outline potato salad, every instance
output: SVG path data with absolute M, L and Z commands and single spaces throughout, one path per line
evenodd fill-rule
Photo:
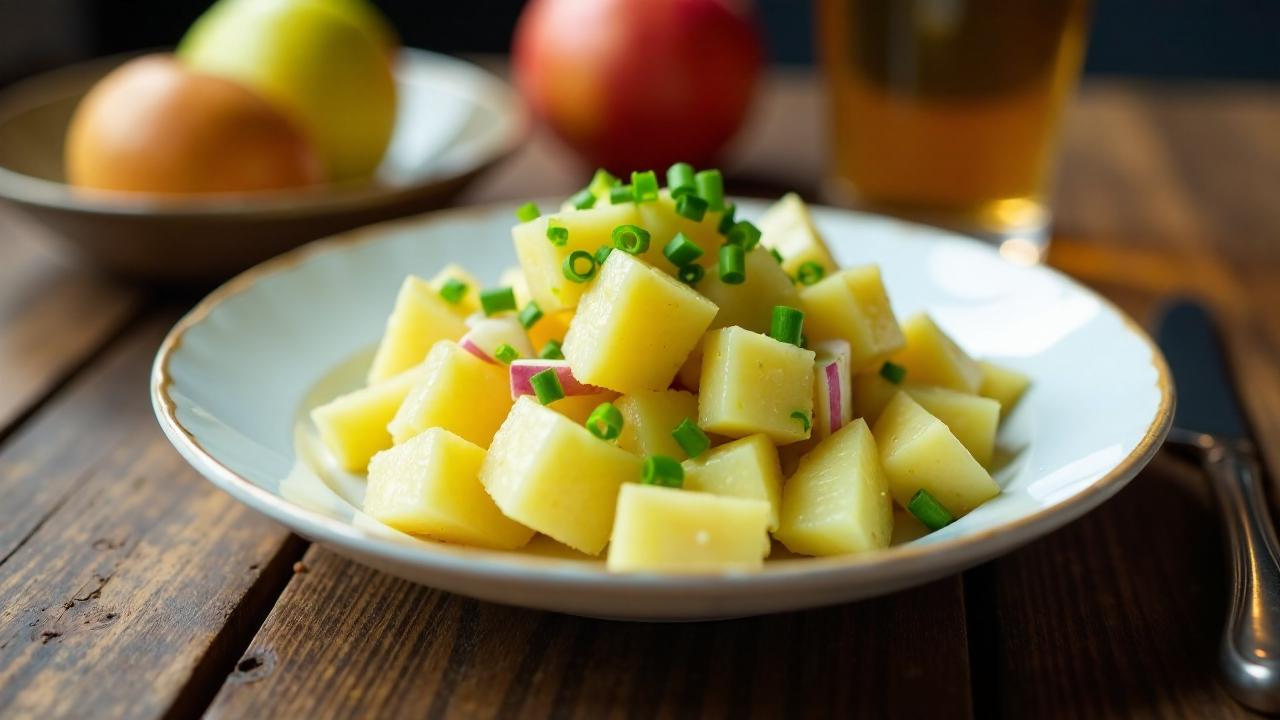
M 1001 492 L 991 475 L 998 425 L 1030 384 L 1020 372 L 972 358 L 925 313 L 898 319 L 875 264 L 840 268 L 799 196 L 787 194 L 755 222 L 741 218 L 724 194 L 721 173 L 678 164 L 667 170 L 665 188 L 655 172 L 632 173 L 627 183 L 603 171 L 554 211 L 522 205 L 511 234 L 518 263 L 487 288 L 460 265 L 450 263 L 429 279 L 409 275 L 400 288 L 363 387 L 313 409 L 312 420 L 334 460 L 349 472 L 367 474 L 363 512 L 397 530 L 443 542 L 506 550 L 519 550 L 539 534 L 605 563 L 614 572 L 722 572 L 760 569 L 771 552 L 815 556 L 866 553 L 890 546 L 896 523 L 911 523 L 922 534 L 948 525 Z

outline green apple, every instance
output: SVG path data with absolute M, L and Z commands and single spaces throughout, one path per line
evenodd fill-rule
M 388 45 L 390 28 L 364 0 L 220 0 L 195 22 L 180 44 L 176 55 L 191 69 L 228 78 L 251 87 L 293 116 L 320 150 L 332 180 L 346 180 L 367 176 L 378 166 L 390 140 L 396 114 L 396 93 Z

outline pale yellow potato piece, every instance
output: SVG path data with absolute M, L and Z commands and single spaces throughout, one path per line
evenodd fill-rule
M 852 399 L 854 416 L 864 418 L 869 424 L 874 425 L 884 408 L 903 387 L 886 379 L 880 373 L 880 366 L 854 374 L 852 382 Z
M 943 423 L 925 410 L 905 392 L 899 392 L 885 409 L 874 426 L 874 433 L 891 492 L 896 502 L 904 508 L 919 489 L 925 489 L 956 517 L 960 517 L 1000 493 L 1000 488 L 966 448 Z
M 895 506 L 894 515 L 893 535 L 890 545 L 895 546 L 907 543 L 928 535 L 930 531 L 912 514 Z
M 374 384 L 421 363 L 434 344 L 441 340 L 458 340 L 467 330 L 464 321 L 427 281 L 415 276 L 408 276 L 398 292 L 394 308 L 387 321 L 385 333 L 376 351 L 368 376 L 368 384 Z
M 929 413 L 943 422 L 980 464 L 989 469 L 991 464 L 1000 417 L 1000 403 L 992 399 L 938 387 L 917 386 L 908 384 L 905 391 Z
M 1030 385 L 1030 378 L 1025 374 L 997 364 L 985 361 L 978 361 L 981 372 L 981 380 L 978 392 L 982 396 L 994 399 L 1000 403 L 1002 416 L 1007 415 L 1018 402 Z
M 648 252 L 641 256 L 647 262 L 669 274 L 675 275 L 678 268 L 667 260 L 662 253 L 663 248 L 679 232 L 683 232 L 688 239 L 704 251 L 697 263 L 709 269 L 717 266 L 719 247 L 725 242 L 718 229 L 722 212 L 708 210 L 701 221 L 695 221 L 680 215 L 676 212 L 676 203 L 671 199 L 667 190 L 663 189 L 658 200 L 639 204 L 640 225 L 651 233 L 651 242 Z
M 893 535 L 894 516 L 888 481 L 882 469 L 876 443 L 864 419 L 857 419 L 822 441 L 801 460 L 798 468 L 785 484 L 782 499 L 781 524 L 775 535 L 791 552 L 819 556 L 857 553 L 888 547 Z
M 847 340 L 851 345 L 850 368 L 856 372 L 875 366 L 903 347 L 904 338 L 883 285 L 879 268 L 874 265 L 866 265 L 837 272 L 800 291 L 802 307 L 805 313 L 804 330 L 810 341 Z
M 839 268 L 813 222 L 809 209 L 800 197 L 794 193 L 788 193 L 769 208 L 756 224 L 762 232 L 761 244 L 768 248 L 776 249 L 783 257 L 782 269 L 789 275 L 795 277 L 801 265 L 807 262 L 817 262 L 827 275 L 834 274 Z
M 617 392 L 609 391 L 583 395 L 567 396 L 551 403 L 547 406 L 574 422 L 584 426 L 591 413 L 600 405 L 607 402 L 615 402 L 619 396 Z
M 395 444 L 400 444 L 430 428 L 439 427 L 446 429 L 481 447 L 487 447 L 512 406 L 507 371 L 504 366 L 485 362 L 452 341 L 440 341 L 431 351 L 422 365 L 422 377 L 414 386 L 388 426 Z
M 522 269 L 518 266 L 506 268 L 499 277 L 498 286 L 512 288 L 518 307 L 522 307 L 532 300 L 527 281 Z
M 739 327 L 730 327 L 712 331 L 706 334 L 700 387 L 698 423 L 704 430 L 735 438 L 758 433 L 766 433 L 777 445 L 806 440 L 810 433 L 807 424 L 791 415 L 799 411 L 812 420 L 813 406 L 813 381 L 815 353 Z
M 369 466 L 368 483 L 363 506 L 364 512 L 387 525 L 403 532 L 427 536 L 447 542 L 506 550 L 522 547 L 533 537 L 533 531 L 504 516 L 480 483 L 479 472 L 485 457 L 484 449 L 440 428 L 432 428 L 405 443 L 375 455 Z
M 906 338 L 906 346 L 892 358 L 893 362 L 907 369 L 906 382 L 915 384 L 940 386 L 971 394 L 977 394 L 981 385 L 982 371 L 978 363 L 969 356 L 948 336 L 938 326 L 926 313 L 916 313 L 903 324 L 903 331 Z
M 613 228 L 625 224 L 640 224 L 640 215 L 634 203 L 616 205 L 603 204 L 587 210 L 547 215 L 515 226 L 512 230 L 516 253 L 526 281 L 530 298 L 537 302 L 544 313 L 575 309 L 581 296 L 594 281 L 579 284 L 570 280 L 563 273 L 563 262 L 573 252 L 579 250 L 594 254 L 601 245 L 611 245 Z M 553 245 L 547 237 L 548 223 L 556 224 L 569 230 L 567 243 L 563 246 Z
M 313 409 L 310 414 L 322 441 L 343 468 L 352 472 L 363 472 L 374 454 L 393 446 L 393 439 L 387 427 L 413 386 L 424 376 L 420 365 L 384 381 L 341 396 Z
M 758 245 L 745 258 L 745 281 L 738 285 L 722 283 L 717 272 L 709 272 L 698 284 L 696 289 L 717 305 L 720 309 L 710 327 L 715 328 L 737 326 L 760 333 L 768 333 L 771 324 L 773 308 L 779 304 L 800 309 L 800 296 L 794 284 L 767 249 Z
M 657 454 L 683 460 L 687 455 L 676 441 L 672 432 L 681 421 L 688 418 L 696 422 L 698 415 L 698 399 L 692 393 L 676 390 L 642 391 L 621 396 L 614 404 L 622 415 L 624 422 L 620 435 L 617 440 L 619 447 L 642 456 Z
M 768 529 L 773 532 L 778 528 L 781 497 L 782 477 L 778 451 L 770 439 L 762 434 L 756 434 L 730 442 L 707 451 L 697 458 L 684 461 L 684 488 L 691 491 L 704 492 L 723 496 L 762 500 L 769 504 Z
M 620 492 L 606 566 L 612 572 L 651 572 L 692 573 L 760 569 L 769 547 L 767 529 L 769 506 L 763 500 L 744 499 L 649 485 L 626 484 Z
M 687 286 L 622 251 L 614 251 L 608 258 L 582 299 L 563 343 L 563 352 L 575 377 L 581 382 L 625 393 L 666 389 L 715 316 L 717 309 L 714 304 Z
M 622 485 L 639 479 L 642 461 L 639 457 L 593 435 L 581 425 L 542 405 L 529 396 L 522 396 L 515 404 L 493 441 L 480 472 L 481 482 L 506 516 L 577 550 L 597 556 L 609 541 L 619 490 Z
M 481 310 L 479 296 L 483 285 L 476 278 L 460 265 L 452 263 L 443 268 L 429 281 L 430 285 L 438 294 L 449 280 L 457 280 L 466 284 L 466 291 L 457 303 L 448 303 L 455 313 L 464 318 Z

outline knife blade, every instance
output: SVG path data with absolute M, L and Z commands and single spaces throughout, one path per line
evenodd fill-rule
M 1223 349 L 1223 344 L 1214 319 L 1203 305 L 1192 300 L 1182 299 L 1168 304 L 1157 327 L 1157 341 L 1165 355 L 1174 379 L 1177 395 L 1174 425 L 1181 429 L 1227 439 L 1240 440 L 1248 438 L 1248 427 L 1238 401 L 1238 397 Z
M 1194 301 L 1180 300 L 1169 304 L 1157 327 L 1157 337 L 1173 375 L 1178 399 L 1170 442 L 1197 453 L 1218 502 L 1224 524 L 1232 583 L 1232 595 L 1219 652 L 1219 668 L 1228 690 L 1240 703 L 1267 713 L 1280 712 L 1280 546 L 1269 513 L 1260 468 L 1231 376 L 1220 334 L 1209 310 Z

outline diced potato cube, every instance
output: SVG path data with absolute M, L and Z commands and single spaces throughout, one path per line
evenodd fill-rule
M 756 332 L 767 333 L 770 328 L 773 308 L 778 305 L 800 308 L 799 294 L 794 284 L 767 249 L 762 246 L 758 246 L 745 256 L 745 282 L 735 285 L 722 282 L 717 272 L 710 272 L 697 284 L 697 290 L 717 305 L 720 309 L 710 327 L 715 328 L 737 326 Z
M 412 389 L 388 426 L 395 444 L 400 444 L 432 427 L 444 428 L 481 447 L 487 447 L 512 406 L 506 370 L 503 366 L 485 362 L 452 341 L 440 341 L 431 351 L 422 366 L 424 374 Z
M 352 472 L 363 472 L 374 454 L 393 446 L 393 439 L 387 427 L 415 383 L 423 377 L 423 370 L 418 366 L 384 381 L 341 396 L 313 409 L 310 414 L 322 441 L 343 468 Z
M 619 489 L 623 484 L 639 479 L 642 461 L 635 455 L 597 438 L 581 425 L 540 404 L 530 396 L 522 396 L 515 404 L 493 441 L 480 472 L 481 482 L 506 516 L 587 554 L 598 555 L 607 543 L 613 524 Z
M 460 265 L 451 263 L 440 270 L 429 282 L 430 286 L 439 294 L 449 280 L 456 280 L 466 284 L 466 290 L 458 302 L 450 304 L 455 313 L 464 318 L 481 310 L 479 297 L 482 284 Z
M 982 379 L 982 371 L 977 362 L 972 359 L 924 313 L 918 313 L 907 320 L 903 326 L 907 345 L 893 357 L 893 361 L 907 369 L 906 380 L 914 384 L 939 386 L 977 395 Z
M 762 432 L 780 445 L 808 439 L 813 409 L 813 377 L 815 353 L 739 327 L 729 327 L 707 332 L 700 386 L 698 424 L 705 430 L 730 437 L 742 437 Z M 803 414 L 810 422 L 793 417 L 797 413 Z
M 881 375 L 879 366 L 855 374 L 852 383 L 853 416 L 864 418 L 869 424 L 874 425 L 884 408 L 903 387 L 890 381 Z
M 368 383 L 373 384 L 421 363 L 436 342 L 442 340 L 458 340 L 468 330 L 464 322 L 430 284 L 415 276 L 408 276 L 399 291 L 394 308 L 387 321 L 385 333 L 376 352 L 368 376 Z
M 814 224 L 808 208 L 796 193 L 788 193 L 769 208 L 756 224 L 762 232 L 761 243 L 766 247 L 776 249 L 783 257 L 783 271 L 794 277 L 803 263 L 812 262 L 819 264 L 827 275 L 836 273 L 839 268 Z
M 615 403 L 623 418 L 624 422 L 618 441 L 619 447 L 642 456 L 658 454 L 682 460 L 687 456 L 671 433 L 683 419 L 688 418 L 696 421 L 698 414 L 698 398 L 689 392 L 674 390 L 654 391 L 644 391 L 623 395 Z
M 704 335 L 695 346 L 677 372 L 676 383 L 681 387 L 693 392 L 699 391 L 704 350 Z
M 616 572 L 711 572 L 759 569 L 768 550 L 767 526 L 769 507 L 765 501 L 721 496 L 658 486 L 626 484 L 620 493 L 607 561 L 608 570 Z
M 967 394 L 944 388 L 909 385 L 905 389 L 910 396 L 928 412 L 946 425 L 949 429 L 981 465 L 990 468 L 994 449 L 1000 414 L 1000 404 L 993 399 Z
M 893 504 L 875 441 L 864 419 L 857 419 L 821 442 L 802 459 L 796 471 L 783 488 L 781 526 L 775 535 L 792 552 L 817 556 L 855 553 L 888 547 L 893 533 Z
M 912 514 L 895 506 L 894 513 L 894 522 L 891 546 L 901 545 L 918 539 L 927 535 L 931 532 Z
M 878 364 L 903 347 L 904 339 L 883 285 L 879 268 L 874 265 L 866 265 L 834 273 L 800 291 L 802 307 L 805 312 L 804 329 L 810 340 L 846 340 L 852 348 L 851 369 L 856 372 Z
M 679 232 L 683 232 L 689 240 L 700 247 L 704 252 L 697 262 L 707 268 L 715 267 L 718 262 L 718 251 L 724 240 L 718 229 L 722 213 L 708 210 L 700 222 L 680 215 L 676 210 L 676 203 L 670 197 L 668 191 L 663 189 L 657 201 L 641 203 L 637 206 L 640 217 L 639 224 L 651 233 L 650 249 L 641 258 L 672 276 L 679 270 L 663 256 L 662 251 L 666 244 Z
M 925 410 L 905 392 L 900 392 L 885 408 L 874 427 L 874 433 L 891 493 L 898 504 L 905 508 L 913 495 L 920 489 L 926 490 L 955 516 L 960 517 L 1000 493 L 1000 489 L 987 472 L 943 423 Z
M 780 463 L 777 449 L 766 435 L 756 434 L 711 449 L 697 458 L 684 461 L 683 465 L 685 473 L 684 489 L 724 496 L 763 500 L 769 504 L 768 530 L 778 530 L 782 483 Z
M 576 423 L 584 425 L 592 412 L 601 404 L 607 402 L 615 402 L 618 397 L 617 393 L 610 391 L 581 395 L 569 395 L 553 402 L 547 406 Z
M 485 457 L 483 449 L 441 428 L 433 428 L 394 448 L 378 453 L 370 463 L 367 488 L 363 506 L 364 512 L 387 525 L 403 532 L 428 536 L 442 541 L 507 550 L 523 547 L 533 537 L 533 531 L 504 516 L 480 483 L 479 472 Z
M 518 307 L 522 307 L 532 300 L 523 270 L 519 266 L 506 268 L 499 277 L 498 287 L 511 287 Z
M 981 380 L 978 392 L 982 396 L 994 399 L 1000 403 L 1002 416 L 1007 415 L 1018 402 L 1030 384 L 1030 378 L 1025 374 L 991 362 L 980 361 L 979 366 L 981 370 Z
M 563 343 L 563 352 L 575 377 L 582 382 L 624 393 L 668 388 L 677 371 L 715 316 L 717 309 L 714 304 L 687 286 L 621 251 L 611 253 L 583 298 Z
M 640 224 L 640 214 L 633 202 L 616 205 L 603 204 L 587 210 L 547 215 L 515 226 L 512 231 L 516 252 L 532 299 L 536 301 L 545 313 L 575 308 L 590 283 L 576 283 L 567 279 L 563 272 L 563 262 L 573 252 L 579 250 L 594 253 L 600 246 L 612 244 L 612 230 L 620 224 Z M 547 237 L 548 223 L 568 229 L 568 240 L 564 246 L 555 246 Z

